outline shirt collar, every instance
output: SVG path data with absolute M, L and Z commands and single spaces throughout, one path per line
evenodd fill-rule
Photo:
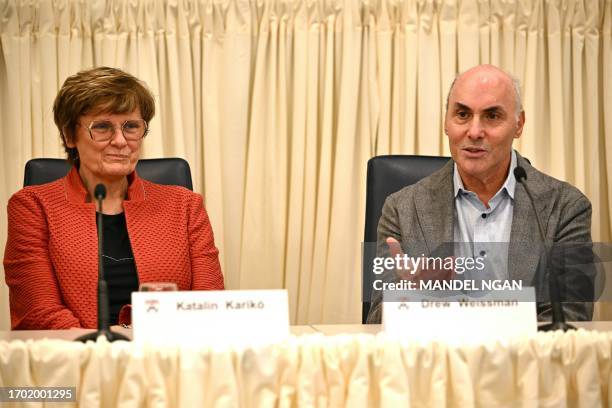
M 501 187 L 497 194 L 505 189 L 509 196 L 514 199 L 515 190 L 516 184 L 516 180 L 513 174 L 514 170 L 517 166 L 517 159 L 515 150 L 513 148 L 511 155 L 511 161 L 509 170 L 508 175 L 504 183 Z M 454 198 L 462 191 L 469 191 L 464 186 L 461 178 L 457 169 L 456 163 L 453 163 L 453 176 Z
M 72 165 L 72 168 L 64 179 L 65 190 L 66 198 L 70 201 L 77 203 L 86 203 L 88 193 L 80 177 L 77 167 Z M 129 184 L 126 201 L 141 201 L 145 199 L 145 194 L 143 181 L 138 175 L 136 171 L 134 171 L 127 176 Z

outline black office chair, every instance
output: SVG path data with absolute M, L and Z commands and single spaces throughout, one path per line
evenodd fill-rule
M 402 155 L 375 156 L 368 161 L 367 174 L 366 207 L 364 239 L 364 243 L 375 243 L 377 239 L 377 226 L 386 197 L 406 186 L 413 184 L 443 167 L 448 161 L 450 157 Z M 372 290 L 372 265 L 375 255 L 375 244 L 364 245 L 362 269 L 362 294 L 363 298 L 362 313 L 362 322 L 365 324 L 370 307 L 370 302 Z
M 190 168 L 188 162 L 180 158 L 161 158 L 159 159 L 143 159 L 138 161 L 136 168 L 137 172 L 143 179 L 160 184 L 182 186 L 187 188 L 193 190 Z M 54 181 L 66 175 L 70 169 L 70 165 L 66 160 L 62 159 L 36 158 L 28 161 L 25 167 L 24 186 L 36 185 L 43 184 Z

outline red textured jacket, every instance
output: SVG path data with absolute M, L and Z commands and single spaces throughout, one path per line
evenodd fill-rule
M 14 194 L 8 203 L 8 234 L 4 260 L 6 282 L 9 288 L 12 329 L 61 329 L 75 327 L 95 328 L 97 324 L 97 275 L 98 265 L 95 203 L 86 203 L 87 191 L 74 167 L 66 177 L 48 184 L 27 187 Z M 129 237 L 140 282 L 175 282 L 180 290 L 223 289 L 224 285 L 211 227 L 201 196 L 181 187 L 159 185 L 143 180 L 134 173 L 129 176 L 128 198 L 123 203 Z

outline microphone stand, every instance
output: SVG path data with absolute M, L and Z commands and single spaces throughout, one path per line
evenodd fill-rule
M 552 322 L 538 326 L 538 331 L 548 331 L 563 330 L 561 331 L 575 330 L 575 327 L 567 323 L 560 299 L 560 291 L 557 272 L 553 267 L 550 271 L 550 253 L 553 245 L 546 240 L 543 225 L 537 211 L 533 197 L 530 190 L 525 183 L 526 178 L 526 171 L 521 167 L 515 167 L 514 174 L 516 179 L 524 188 L 528 196 L 535 214 L 540 235 L 544 245 L 543 264 L 544 262 L 544 271 L 549 273 L 548 279 L 549 287 L 549 294 L 551 306 L 552 318 Z
M 104 336 L 109 342 L 120 340 L 124 340 L 129 341 L 130 339 L 124 335 L 110 330 L 109 317 L 109 303 L 107 283 L 105 279 L 103 261 L 103 222 L 102 203 L 106 193 L 106 187 L 102 184 L 98 184 L 95 188 L 94 193 L 95 197 L 98 202 L 99 211 L 97 214 L 98 252 L 98 303 L 97 305 L 98 311 L 97 315 L 98 319 L 98 324 L 97 331 L 78 337 L 75 341 L 87 342 L 88 341 L 96 341 L 100 336 Z

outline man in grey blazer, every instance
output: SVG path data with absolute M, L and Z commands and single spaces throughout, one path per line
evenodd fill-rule
M 528 184 L 533 194 L 536 207 L 543 224 L 547 241 L 561 246 L 565 243 L 591 245 L 591 205 L 588 199 L 575 187 L 539 172 L 525 159 L 512 149 L 513 140 L 521 136 L 526 116 L 522 108 L 518 82 L 499 68 L 489 65 L 480 65 L 460 74 L 452 84 L 447 101 L 445 120 L 445 132 L 448 137 L 452 158 L 442 169 L 428 177 L 389 196 L 386 200 L 378 226 L 377 256 L 394 256 L 402 252 L 410 256 L 431 255 L 441 251 L 442 243 L 469 242 L 477 255 L 486 256 L 491 242 L 507 243 L 506 279 L 523 281 L 524 286 L 536 286 L 538 300 L 546 298 L 548 287 L 542 274 L 536 274 L 541 254 L 537 247 L 542 244 L 534 211 L 524 187 L 514 180 L 513 169 L 519 165 L 526 170 Z M 579 268 L 575 275 L 566 280 L 569 299 L 587 299 L 592 296 L 591 278 Z M 589 320 L 592 315 L 592 302 L 568 302 L 563 305 L 568 320 Z M 381 319 L 382 294 L 378 291 L 374 293 L 368 323 L 379 323 Z M 538 306 L 538 319 L 548 319 L 551 305 L 542 301 Z

